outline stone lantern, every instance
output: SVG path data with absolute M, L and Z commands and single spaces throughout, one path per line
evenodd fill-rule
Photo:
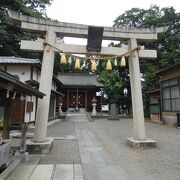
M 62 107 L 63 103 L 62 102 L 62 98 L 59 99 L 59 105 L 58 103 L 59 107 L 59 114 L 60 114 L 64 113 L 62 111 Z
M 96 114 L 96 108 L 97 102 L 96 104 L 97 100 L 94 98 L 96 97 L 93 97 L 92 102 L 93 109 L 92 112 L 92 116 L 95 116 Z

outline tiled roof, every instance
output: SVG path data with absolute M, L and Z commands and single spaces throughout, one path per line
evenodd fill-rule
M 16 57 L 10 56 L 0 56 L 0 65 L 1 63 L 5 64 L 3 63 L 12 64 L 41 64 L 41 61 L 38 59 L 23 58 Z
M 42 99 L 45 94 L 35 89 L 34 89 L 28 85 L 20 81 L 12 75 L 2 70 L 0 70 L 0 80 L 3 80 L 3 83 L 12 84 L 12 88 L 11 90 L 18 93 L 30 95 L 33 95 Z M 3 89 L 3 86 L 0 87 L 1 88 Z M 7 88 L 8 90 L 8 85 Z
M 168 67 L 161 70 L 157 72 L 156 71 L 156 75 L 160 75 L 164 73 L 166 73 L 170 70 L 172 70 L 179 69 L 180 67 L 180 62 L 176 63 L 175 65 L 171 66 Z
M 97 79 L 96 75 L 91 74 L 79 73 L 59 73 L 58 76 L 59 81 L 65 86 L 85 86 L 92 87 L 90 86 L 102 87 L 103 85 L 97 81 Z
M 147 91 L 146 94 L 155 93 L 160 92 L 160 89 L 152 89 L 154 90 Z

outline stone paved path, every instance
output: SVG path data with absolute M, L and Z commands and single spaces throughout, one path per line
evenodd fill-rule
M 43 155 L 37 166 L 33 172 L 31 179 L 56 180 L 56 179 L 65 180 L 145 180 L 180 180 L 180 130 L 173 127 L 159 125 L 146 122 L 146 131 L 148 137 L 158 141 L 158 147 L 153 149 L 132 149 L 126 145 L 126 138 L 133 136 L 133 124 L 132 119 L 122 119 L 119 121 L 109 121 L 106 119 L 97 119 L 93 122 L 90 122 L 86 115 L 78 114 L 71 114 L 64 121 L 60 121 L 48 127 L 48 136 L 55 138 L 53 148 L 51 153 L 47 155 Z M 45 173 L 48 175 L 44 177 Z
M 94 179 L 99 180 L 118 180 L 123 179 L 121 180 L 126 180 L 130 179 L 130 178 L 123 168 L 116 162 L 108 151 L 107 147 L 102 143 L 100 139 L 98 139 L 97 135 L 93 129 L 89 126 L 89 122 L 79 122 L 76 118 L 72 117 L 73 120 L 74 118 L 75 124 L 75 129 L 78 140 L 80 151 L 81 162 L 83 167 L 85 178 L 85 179 L 90 180 Z

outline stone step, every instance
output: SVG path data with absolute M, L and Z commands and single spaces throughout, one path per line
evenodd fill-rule
M 30 180 L 65 180 L 84 180 L 83 172 L 82 170 L 82 166 L 79 164 L 59 164 L 55 165 L 51 164 L 45 164 L 43 165 L 37 165 L 36 169 L 34 171 L 29 179 Z
M 81 164 L 74 164 L 74 180 L 84 180 L 83 172 Z
M 13 173 L 12 173 L 8 179 L 9 180 L 28 180 L 28 179 L 31 175 L 31 174 L 33 171 L 35 167 L 35 165 L 20 165 L 20 167 L 19 165 Z
M 56 165 L 55 171 L 54 175 L 53 180 L 73 180 L 73 164 L 58 164 L 60 165 Z
M 9 177 L 7 180 L 84 180 L 83 172 L 81 164 L 56 164 L 58 165 L 50 164 L 43 164 L 37 165 L 37 161 L 35 164 L 32 164 L 32 160 L 31 163 L 29 163 L 25 162 L 18 166 L 15 170 Z
M 53 179 L 54 180 L 82 180 L 84 179 L 83 175 L 82 166 L 79 164 L 57 164 L 55 168 Z
M 44 164 L 42 165 L 37 165 L 37 166 L 29 179 L 30 180 L 50 180 L 53 172 L 54 166 L 53 164 Z
M 41 158 L 40 156 L 30 156 L 26 157 L 25 161 L 20 164 L 14 171 L 7 179 L 8 180 L 28 180 L 31 175 L 36 167 Z

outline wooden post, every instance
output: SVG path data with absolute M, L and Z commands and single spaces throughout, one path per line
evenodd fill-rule
M 85 91 L 85 109 L 87 112 L 87 91 Z
M 78 95 L 79 97 L 78 87 L 76 90 L 76 109 L 77 111 L 79 109 L 78 104 L 79 106 L 78 102 L 79 104 L 79 100 Z
M 24 123 L 22 123 L 21 132 L 21 137 L 20 150 L 21 153 L 25 153 L 26 151 L 26 135 L 27 129 L 27 125 L 24 121 Z
M 11 117 L 13 104 L 13 99 L 12 101 L 11 95 L 7 100 L 5 106 L 4 118 L 3 127 L 2 139 L 9 139 L 9 126 Z
M 69 108 L 69 91 L 67 91 L 67 112 Z

